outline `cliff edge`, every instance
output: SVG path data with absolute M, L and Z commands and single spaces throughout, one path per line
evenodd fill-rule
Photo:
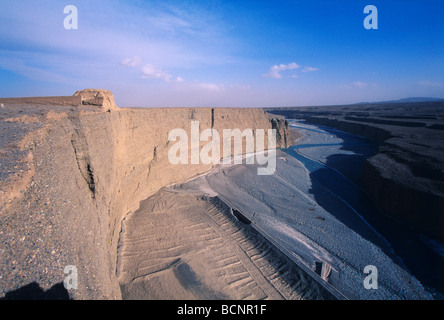
M 0 128 L 2 133 L 0 141 L 1 168 L 0 173 L 0 243 L 0 297 L 13 298 L 22 297 L 34 292 L 34 296 L 47 296 L 64 290 L 63 282 L 74 270 L 78 276 L 78 287 L 55 298 L 90 299 L 120 299 L 121 295 L 116 275 L 117 248 L 122 219 L 138 208 L 140 202 L 156 192 L 164 186 L 181 182 L 208 171 L 212 168 L 212 164 L 171 164 L 168 160 L 168 152 L 171 142 L 167 137 L 171 130 L 179 128 L 191 134 L 190 121 L 198 121 L 201 129 L 212 128 L 221 132 L 225 129 L 277 129 L 277 146 L 285 147 L 288 142 L 288 122 L 274 119 L 260 109 L 206 108 L 172 108 L 144 109 L 118 108 L 110 91 L 89 89 L 76 92 L 73 97 L 14 98 L 0 99 Z

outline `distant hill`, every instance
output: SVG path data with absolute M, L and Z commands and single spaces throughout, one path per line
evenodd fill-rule
M 364 104 L 372 104 L 391 103 L 404 103 L 423 102 L 427 102 L 444 101 L 444 98 L 423 97 L 408 97 L 410 98 L 406 98 L 395 100 L 386 101 L 370 102 L 364 102 L 356 103 L 357 105 Z

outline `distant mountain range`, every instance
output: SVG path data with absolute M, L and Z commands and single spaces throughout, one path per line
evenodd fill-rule
M 372 104 L 391 103 L 403 103 L 422 102 L 427 102 L 444 101 L 444 98 L 423 97 L 408 97 L 410 98 L 406 98 L 395 100 L 386 101 L 370 102 L 364 102 L 356 103 L 357 105 L 362 104 Z

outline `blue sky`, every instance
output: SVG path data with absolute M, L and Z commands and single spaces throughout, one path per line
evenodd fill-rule
M 77 90 L 87 88 L 101 88 L 113 91 L 118 106 L 132 106 L 156 107 L 170 106 L 217 107 L 259 107 L 338 104 L 397 99 L 415 96 L 444 97 L 444 0 L 394 0 L 372 1 L 349 0 L 253 1 L 244 0 L 220 1 L 202 0 L 196 1 L 76 0 L 0 0 L 0 97 L 26 96 L 71 95 Z M 378 8 L 378 30 L 365 30 L 363 23 L 365 18 L 364 7 L 370 4 Z M 67 15 L 63 12 L 65 5 L 75 5 L 78 10 L 78 30 L 65 30 L 63 22 Z

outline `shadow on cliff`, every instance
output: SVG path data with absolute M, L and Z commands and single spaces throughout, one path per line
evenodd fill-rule
M 353 153 L 328 156 L 325 162 L 326 167 L 323 166 L 309 174 L 312 181 L 312 186 L 309 192 L 313 194 L 318 204 L 359 235 L 376 245 L 396 263 L 410 272 L 425 286 L 441 293 L 444 293 L 444 258 L 421 241 L 419 233 L 407 226 L 390 218 L 380 210 L 362 189 L 362 172 L 365 160 L 377 152 L 377 145 L 370 145 L 366 148 L 353 143 L 348 144 L 346 139 L 342 136 L 345 142 L 341 150 L 349 151 Z M 326 188 L 344 201 L 331 201 L 325 196 Z M 360 218 L 358 214 L 364 218 L 371 228 Z
M 55 285 L 49 289 L 45 291 L 41 288 L 39 284 L 35 282 L 33 282 L 16 290 L 10 291 L 6 294 L 4 298 L 0 298 L 0 300 L 71 300 L 68 292 L 65 288 L 62 282 Z

